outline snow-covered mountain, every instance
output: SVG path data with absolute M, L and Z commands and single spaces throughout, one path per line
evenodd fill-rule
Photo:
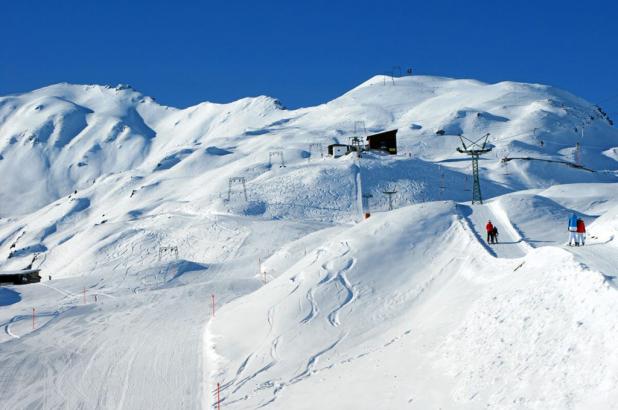
M 98 186 L 109 174 L 145 177 L 153 181 L 190 176 L 195 180 L 214 169 L 231 168 L 223 176 L 246 173 L 251 185 L 258 185 L 257 178 L 265 179 L 269 150 L 284 150 L 288 164 L 304 163 L 310 143 L 346 142 L 353 134 L 355 121 L 363 121 L 368 132 L 399 128 L 401 150 L 419 160 L 434 162 L 457 159 L 454 149 L 460 141 L 452 136 L 463 134 L 473 139 L 489 132 L 496 156 L 524 156 L 573 161 L 576 142 L 581 144 L 581 160 L 584 165 L 593 164 L 597 170 L 613 169 L 617 154 L 614 150 L 616 131 L 601 109 L 568 93 L 545 86 L 507 82 L 489 85 L 474 81 L 427 77 L 398 78 L 393 84 L 386 77 L 375 77 L 328 104 L 299 110 L 286 110 L 274 99 L 267 97 L 248 98 L 228 104 L 205 103 L 182 110 L 161 106 L 127 86 L 84 86 L 59 84 L 25 94 L 0 98 L 0 135 L 2 216 L 14 216 L 34 211 L 74 191 Z M 501 178 L 493 172 L 490 179 L 504 184 L 507 189 L 585 180 L 581 172 L 562 172 L 554 178 L 552 169 L 537 164 L 516 168 L 510 178 Z M 446 135 L 435 135 L 441 129 Z
M 33 262 L 45 275 L 42 284 L 8 288 L 0 296 L 0 363 L 16 376 L 0 379 L 0 401 L 12 408 L 206 408 L 213 403 L 213 389 L 220 383 L 223 407 L 231 409 L 276 408 L 611 408 L 604 397 L 618 398 L 618 356 L 611 347 L 618 331 L 614 315 L 618 302 L 612 280 L 618 200 L 618 132 L 602 109 L 565 91 L 542 85 L 505 82 L 495 84 L 422 76 L 396 78 L 376 76 L 326 105 L 290 110 L 271 97 L 247 98 L 227 104 L 203 103 L 185 110 L 162 106 L 128 86 L 54 85 L 28 93 L 0 98 L 0 270 L 21 269 Z M 394 128 L 398 130 L 398 155 L 326 156 L 327 145 Z M 492 151 L 480 160 L 485 205 L 471 205 L 471 160 L 457 151 L 461 135 L 474 141 L 488 133 Z M 564 248 L 567 215 L 577 211 L 589 225 L 589 248 Z M 501 227 L 501 245 L 485 245 L 483 227 L 488 218 Z M 363 222 L 360 193 L 371 194 L 372 217 Z M 396 190 L 394 211 L 389 212 L 385 190 Z M 33 332 L 28 314 L 33 306 L 41 314 Z M 211 319 L 212 295 L 218 311 Z

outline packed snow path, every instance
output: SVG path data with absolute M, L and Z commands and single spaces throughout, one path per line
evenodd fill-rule
M 459 205 L 459 208 L 477 238 L 493 256 L 504 258 L 519 258 L 524 256 L 529 246 L 518 233 L 511 223 L 505 211 L 501 208 L 499 203 L 491 202 L 486 204 L 480 205 L 476 204 L 471 206 L 465 205 Z M 485 226 L 489 220 L 497 227 L 499 232 L 497 244 L 488 244 Z
M 71 301 L 51 318 L 37 315 L 37 330 L 31 331 L 29 316 L 15 331 L 22 335 L 18 343 L 6 343 L 2 345 L 3 355 L 0 363 L 3 373 L 0 400 L 2 409 L 41 408 L 127 409 L 164 408 L 199 408 L 199 389 L 192 389 L 200 384 L 201 327 L 207 318 L 209 293 L 203 286 L 188 293 L 181 288 L 126 296 L 122 298 L 100 298 L 96 305 L 90 302 L 86 305 L 81 305 L 81 298 Z M 37 286 L 38 299 L 56 300 L 59 306 L 64 303 L 62 295 L 49 288 Z M 79 295 L 78 289 L 71 289 Z
M 190 255 L 194 260 L 200 257 L 214 262 L 201 264 L 181 260 L 159 265 L 137 248 L 133 254 L 130 246 L 124 244 L 110 250 L 102 264 L 103 277 L 96 274 L 49 281 L 15 288 L 19 293 L 2 292 L 0 315 L 0 368 L 5 370 L 0 377 L 0 409 L 44 408 L 125 409 L 197 409 L 202 407 L 203 359 L 203 330 L 211 315 L 211 295 L 215 294 L 218 308 L 241 294 L 253 292 L 264 284 L 258 274 L 257 256 L 267 256 L 290 240 L 309 235 L 322 224 L 282 221 L 263 221 L 213 215 L 203 218 L 174 215 L 169 223 L 199 227 L 202 238 L 188 229 L 174 243 L 181 245 L 181 256 Z M 280 256 L 278 266 L 298 256 L 285 252 Z M 132 256 L 115 268 L 117 252 Z M 31 306 L 37 307 L 36 330 L 32 331 Z M 305 245 L 311 251 L 311 243 L 302 243 L 296 251 L 304 255 Z M 275 268 L 267 265 L 269 274 Z M 86 304 L 82 298 L 86 288 Z
M 492 199 L 488 206 L 498 216 L 506 216 L 517 235 L 522 238 L 522 246 L 530 248 L 559 247 L 571 253 L 577 261 L 592 270 L 601 273 L 607 277 L 617 276 L 618 272 L 614 262 L 618 260 L 618 249 L 615 238 L 617 229 L 618 211 L 615 204 L 618 197 L 618 188 L 613 184 L 577 184 L 579 185 L 556 186 L 544 191 L 523 191 Z M 587 239 L 584 247 L 568 246 L 567 220 L 573 212 L 584 220 L 587 228 Z

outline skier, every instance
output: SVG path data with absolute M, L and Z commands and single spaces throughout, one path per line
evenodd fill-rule
M 568 222 L 569 240 L 568 245 L 572 247 L 572 243 L 577 245 L 577 222 L 578 218 L 576 214 L 572 213 L 570 217 Z
M 492 220 L 488 220 L 488 223 L 486 224 L 487 240 L 488 243 L 492 243 L 493 235 L 493 231 L 494 227 L 491 221 Z
M 578 218 L 577 221 L 577 242 L 576 246 L 584 246 L 586 233 L 585 225 L 584 221 L 580 218 Z
M 495 226 L 494 226 L 492 231 L 492 235 L 493 243 L 496 244 L 498 243 L 498 228 Z

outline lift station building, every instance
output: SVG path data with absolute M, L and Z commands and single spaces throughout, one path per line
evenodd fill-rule
M 394 130 L 386 131 L 379 133 L 367 136 L 367 148 L 370 150 L 374 150 L 383 151 L 393 155 L 397 155 L 397 142 L 396 135 L 398 130 L 396 129 Z

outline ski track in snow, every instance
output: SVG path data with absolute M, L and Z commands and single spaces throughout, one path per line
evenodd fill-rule
M 313 320 L 319 313 L 319 307 L 314 298 L 315 288 L 312 287 L 307 291 L 306 296 L 306 300 L 309 302 L 310 306 L 310 310 L 306 317 L 302 319 L 301 323 L 306 324 Z
M 339 312 L 348 305 L 355 301 L 357 293 L 353 286 L 350 283 L 345 273 L 354 266 L 355 259 L 351 258 L 346 261 L 344 267 L 336 273 L 335 278 L 330 282 L 339 283 L 344 290 L 346 294 L 341 304 L 328 314 L 328 319 L 331 325 L 335 327 L 339 326 Z
M 333 310 L 327 315 L 326 319 L 331 326 L 335 327 L 339 325 L 338 313 L 356 299 L 356 292 L 346 276 L 346 272 L 354 266 L 355 259 L 347 257 L 351 249 L 347 242 L 340 242 L 335 256 L 321 265 L 320 270 L 322 279 L 308 289 L 305 294 L 305 299 L 309 304 L 310 310 L 300 322 L 304 325 L 308 325 L 320 315 L 320 308 L 315 298 L 317 292 L 326 286 L 333 286 L 339 290 L 337 294 L 342 290 L 346 293 L 343 298 Z M 278 352 L 283 339 L 282 335 L 273 334 L 277 305 L 273 305 L 268 309 L 266 319 L 269 329 L 271 340 L 268 354 L 269 360 L 262 366 L 248 375 L 242 376 L 251 362 L 258 353 L 252 353 L 245 358 L 236 371 L 234 377 L 222 385 L 222 390 L 227 390 L 231 388 L 231 395 L 239 392 L 249 383 L 274 368 L 279 361 Z M 260 408 L 267 407 L 275 401 L 281 391 L 288 385 L 298 383 L 318 371 L 317 367 L 320 357 L 335 348 L 346 336 L 342 335 L 334 342 L 307 359 L 305 369 L 295 376 L 291 377 L 287 382 L 275 381 L 268 379 L 255 388 L 255 392 L 268 388 L 272 390 L 272 397 L 257 407 Z M 250 394 L 246 394 L 234 399 L 227 397 L 221 400 L 228 405 L 250 399 Z M 317 249 L 313 263 L 317 262 L 321 257 L 330 253 L 323 249 Z M 294 291 L 303 284 L 297 277 Z M 294 294 L 293 290 L 289 295 Z
M 295 376 L 289 380 L 288 384 L 294 384 L 299 382 L 309 377 L 316 372 L 315 368 L 318 363 L 319 359 L 324 355 L 336 347 L 341 341 L 345 339 L 345 335 L 344 335 L 323 349 L 316 353 L 310 356 L 307 362 L 305 369 L 299 374 Z

